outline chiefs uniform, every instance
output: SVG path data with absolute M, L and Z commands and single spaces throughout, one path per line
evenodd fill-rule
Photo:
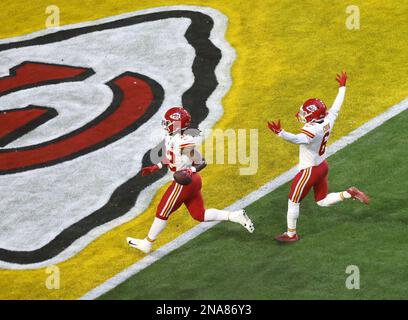
M 196 141 L 194 137 L 190 135 L 177 133 L 173 135 L 169 134 L 166 134 L 165 139 L 165 154 L 166 160 L 164 161 L 167 166 L 170 170 L 174 172 L 179 170 L 191 168 L 193 164 L 193 160 L 185 154 L 183 154 L 183 150 L 188 149 L 193 149 L 196 145 Z
M 156 217 L 165 220 L 184 203 L 193 218 L 199 221 L 204 221 L 204 214 L 205 210 L 201 190 L 202 183 L 200 174 L 197 172 L 192 172 L 192 182 L 187 185 L 182 185 L 173 180 L 173 181 L 164 194 L 157 208 Z M 195 138 L 190 135 L 178 133 L 173 135 L 167 134 L 165 138 L 165 145 L 166 149 L 165 153 L 166 159 L 162 162 L 173 172 L 193 168 L 194 158 L 188 155 L 189 152 L 194 150 L 196 143 Z
M 253 223 L 247 215 L 244 209 L 234 211 L 230 211 L 215 209 L 205 209 L 201 190 L 202 184 L 200 175 L 198 172 L 206 166 L 205 161 L 201 157 L 196 149 L 196 143 L 195 138 L 185 133 L 189 126 L 191 117 L 187 110 L 182 107 L 174 107 L 169 109 L 166 113 L 162 123 L 167 133 L 165 137 L 165 159 L 159 163 L 151 166 L 142 168 L 141 175 L 145 176 L 159 170 L 165 165 L 172 173 L 180 171 L 191 176 L 191 182 L 185 185 L 179 184 L 174 179 L 164 194 L 157 208 L 156 215 L 147 237 L 143 239 L 137 239 L 129 237 L 126 240 L 129 245 L 145 253 L 149 253 L 153 243 L 166 226 L 169 216 L 183 204 L 185 204 L 192 217 L 200 222 L 205 221 L 229 221 L 241 224 L 248 232 L 252 233 L 254 229 Z
M 319 121 L 307 122 L 302 129 L 300 134 L 294 135 L 283 130 L 278 135 L 289 142 L 299 145 L 299 162 L 298 167 L 300 171 L 295 177 L 291 186 L 289 198 L 292 202 L 299 203 L 308 193 L 313 186 L 314 188 L 316 202 L 324 199 L 328 193 L 328 181 L 327 177 L 329 168 L 326 160 L 326 148 L 330 135 L 332 129 L 339 112 L 345 96 L 346 87 L 344 86 L 339 88 L 338 94 L 330 110 L 326 116 Z
M 297 115 L 298 119 L 305 124 L 298 135 L 287 132 L 281 128 L 280 121 L 268 123 L 268 127 L 275 133 L 282 138 L 291 143 L 299 145 L 299 171 L 292 182 L 289 194 L 287 218 L 288 231 L 274 238 L 279 241 L 297 241 L 299 237 L 296 231 L 296 225 L 299 214 L 299 205 L 302 200 L 309 192 L 313 186 L 315 201 L 320 206 L 329 206 L 345 199 L 352 198 L 368 204 L 369 199 L 364 193 L 354 187 L 349 188 L 343 192 L 333 193 L 328 193 L 328 174 L 329 168 L 326 160 L 326 147 L 335 122 L 345 97 L 347 74 L 344 72 L 336 78 L 340 86 L 338 94 L 331 108 L 328 112 L 325 105 L 320 99 L 311 98 L 307 100 L 301 107 Z

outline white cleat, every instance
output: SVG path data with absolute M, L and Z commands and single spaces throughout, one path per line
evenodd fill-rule
M 241 224 L 248 232 L 253 233 L 255 228 L 251 220 L 247 215 L 245 209 L 242 209 L 231 213 L 229 221 L 235 222 Z
M 141 251 L 147 254 L 151 251 L 152 245 L 152 243 L 145 239 L 137 239 L 129 237 L 126 238 L 128 245 Z

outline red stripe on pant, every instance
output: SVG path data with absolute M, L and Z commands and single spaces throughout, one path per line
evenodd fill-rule
M 202 184 L 200 175 L 198 173 L 194 173 L 192 177 L 192 182 L 188 185 L 182 186 L 173 181 L 164 194 L 157 208 L 156 217 L 165 220 L 184 203 L 189 211 L 191 216 L 196 220 L 200 221 L 204 221 L 204 211 L 205 213 L 204 203 L 201 191 Z
M 314 194 L 316 202 L 322 200 L 327 196 L 328 192 L 328 165 L 326 159 L 322 163 L 317 166 L 315 166 L 301 170 L 295 177 L 292 183 L 289 195 L 289 199 L 293 202 L 298 203 L 302 201 L 304 197 L 306 197 L 312 187 L 314 188 Z

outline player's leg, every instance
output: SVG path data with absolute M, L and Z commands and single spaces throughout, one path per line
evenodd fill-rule
M 316 182 L 314 186 L 314 191 L 315 201 L 319 206 L 323 207 L 327 207 L 344 200 L 346 198 L 352 197 L 346 191 L 340 192 L 328 193 L 328 165 L 326 171 L 327 172 L 322 172 L 321 176 Z
M 287 231 L 282 234 L 275 237 L 276 240 L 282 242 L 287 242 L 296 241 L 300 239 L 297 233 L 297 221 L 299 216 L 300 208 L 300 203 L 303 199 L 308 193 L 313 184 L 314 176 L 313 168 L 306 168 L 308 169 L 301 170 L 295 177 L 292 183 L 289 195 L 287 217 Z
M 341 192 L 339 192 L 329 193 L 325 198 L 316 201 L 317 204 L 322 207 L 327 207 L 339 202 L 343 201 L 346 199 L 350 199 L 357 200 L 363 203 L 368 204 L 369 204 L 369 198 L 366 194 L 355 187 L 351 187 L 346 190 Z
M 173 182 L 166 191 L 161 200 L 157 208 L 156 216 L 152 224 L 148 234 L 144 239 L 137 239 L 129 237 L 127 239 L 128 244 L 133 247 L 138 249 L 146 253 L 149 253 L 155 240 L 156 240 L 159 235 L 165 228 L 167 224 L 167 221 L 171 213 L 175 211 L 180 207 L 183 202 L 182 195 L 184 186 L 180 185 L 173 181 Z
M 291 237 L 297 234 L 297 221 L 299 216 L 300 210 L 300 203 L 291 201 L 289 198 L 288 202 L 287 219 L 287 234 Z
M 359 200 L 367 205 L 370 199 L 361 191 L 354 187 L 352 187 L 342 192 L 338 192 L 328 193 L 328 166 L 326 161 L 318 168 L 321 172 L 321 176 L 316 182 L 314 186 L 315 200 L 318 205 L 322 207 L 327 207 L 350 198 Z
M 209 222 L 210 221 L 229 221 L 241 224 L 248 232 L 253 233 L 254 231 L 254 226 L 251 220 L 247 215 L 245 210 L 241 209 L 236 211 L 229 211 L 216 209 L 212 208 L 210 209 L 206 209 L 203 214 L 197 214 L 194 212 L 202 212 L 201 208 L 198 209 L 197 207 L 200 207 L 200 200 L 193 199 L 187 206 L 191 214 L 196 220 L 201 221 Z
M 213 208 L 209 209 L 205 209 L 202 195 L 201 190 L 201 179 L 199 186 L 190 194 L 188 198 L 185 202 L 185 204 L 193 218 L 201 222 L 206 221 L 230 221 L 241 224 L 245 228 L 251 233 L 255 230 L 251 220 L 243 209 L 235 211 L 230 211 L 215 209 Z

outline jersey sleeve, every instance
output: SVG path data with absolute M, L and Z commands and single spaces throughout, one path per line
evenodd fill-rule
M 196 141 L 194 137 L 192 136 L 187 135 L 182 138 L 180 142 L 179 148 L 182 150 L 186 148 L 194 148 L 196 145 Z
M 327 117 L 329 121 L 331 127 L 333 127 L 335 121 L 338 116 L 339 113 L 344 100 L 346 89 L 345 85 L 344 87 L 340 87 L 338 93 L 334 102 L 328 113 L 328 115 Z
M 313 140 L 315 138 L 317 129 L 316 125 L 311 124 L 307 124 L 301 129 L 301 133 L 305 135 L 311 140 Z
M 279 134 L 279 136 L 283 138 L 285 140 L 291 143 L 299 145 L 302 144 L 307 144 L 311 143 L 312 139 L 314 139 L 302 132 L 298 134 L 295 134 L 287 132 L 284 130 L 282 130 Z

